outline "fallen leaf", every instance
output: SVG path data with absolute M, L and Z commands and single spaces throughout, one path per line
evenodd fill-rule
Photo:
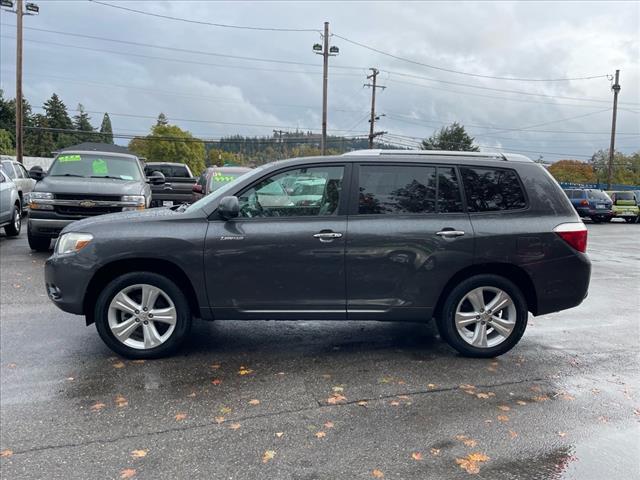
M 7 366 L 7 368 L 13 369 L 17 367 L 17 364 L 15 363 L 9 363 Z
M 196 397 L 196 392 L 191 392 L 191 393 L 187 395 L 187 397 L 192 398 Z
M 431 455 L 435 456 L 439 456 L 440 454 L 440 449 L 435 448 L 431 448 L 430 451 Z
M 566 436 L 566 432 L 563 432 L 559 431 L 558 434 L 560 437 L 564 437 Z
M 430 383 L 426 386 L 430 389 L 432 389 L 436 388 L 436 384 Z
M 422 461 L 423 459 L 422 454 L 419 452 L 413 452 L 411 455 L 412 459 L 416 460 L 417 461 Z
M 609 419 L 608 417 L 604 416 L 599 416 L 598 419 L 601 423 L 608 423 Z
M 13 287 L 16 289 L 20 289 L 21 287 L 21 285 L 19 284 L 13 284 Z
M 498 370 L 494 367 L 490 366 L 491 367 L 487 367 L 487 370 L 490 372 L 494 373 Z
M 409 400 L 410 398 L 409 396 L 405 395 L 400 395 L 396 398 L 403 400 Z
M 361 400 L 363 401 L 358 401 L 357 404 L 359 406 L 366 407 L 368 405 L 367 401 Z
M 322 377 L 326 379 L 332 378 L 331 377 L 331 375 L 329 374 L 323 374 Z
M 241 424 L 239 423 L 231 423 L 229 427 L 230 429 L 235 430 L 239 429 L 241 426 Z
M 132 478 L 137 474 L 136 469 L 131 468 L 127 468 L 120 471 L 120 478 L 123 479 L 128 479 Z
M 515 431 L 511 430 L 509 430 L 508 433 L 510 437 L 511 438 L 513 439 L 517 437 L 518 435 Z
M 119 394 L 118 394 L 115 399 L 116 406 L 119 408 L 122 408 L 128 405 L 128 400 L 123 396 Z
M 594 388 L 590 391 L 595 395 L 598 395 L 600 392 L 600 390 L 596 388 Z
M 389 377 L 383 377 L 379 379 L 379 383 L 383 383 L 384 384 L 392 382 L 393 379 Z
M 143 359 L 135 359 L 137 360 L 132 360 L 132 362 L 130 363 L 137 364 L 144 364 L 145 362 L 145 360 Z
M 472 448 L 476 446 L 477 446 L 477 441 L 476 441 L 472 439 L 468 439 L 463 441 L 463 443 L 467 446 Z
M 390 405 L 393 406 L 399 406 L 400 404 L 400 402 L 396 400 L 392 401 L 390 401 Z
M 562 398 L 562 399 L 567 401 L 571 401 L 575 400 L 575 397 L 567 393 L 564 393 L 559 396 Z
M 332 387 L 332 389 L 334 392 L 342 392 L 344 391 L 344 387 L 340 386 L 336 386 Z
M 499 363 L 496 361 L 494 361 L 489 364 L 492 366 L 497 367 Z
M 91 411 L 96 412 L 101 410 L 106 407 L 106 404 L 105 404 L 101 402 L 97 402 L 91 406 L 90 409 Z
M 467 384 L 461 384 L 459 387 L 460 389 L 465 390 L 473 390 L 477 388 L 473 385 Z
M 269 462 L 271 460 L 275 457 L 276 453 L 276 452 L 272 450 L 268 450 L 266 451 L 265 451 L 262 457 L 262 462 L 265 463 Z
M 522 400 L 517 400 L 516 402 L 517 404 L 522 406 L 527 405 L 527 402 Z
M 222 382 L 222 380 L 218 378 L 216 378 L 211 381 L 212 384 L 218 386 L 216 385 L 220 385 Z
M 467 458 L 472 461 L 479 462 L 485 462 L 490 459 L 487 455 L 480 453 L 473 453 L 467 456 Z
M 463 458 L 457 458 L 455 461 L 459 466 L 470 474 L 475 474 L 479 473 L 480 469 L 479 463 L 486 462 L 490 458 L 484 454 L 478 453 L 473 453 Z
M 114 367 L 112 368 L 120 369 L 125 367 L 125 364 L 123 362 L 119 361 L 120 362 L 117 362 L 112 365 Z
M 476 394 L 477 398 L 484 399 L 488 399 L 489 397 L 489 395 L 485 393 L 480 393 Z
M 509 421 L 509 417 L 505 415 L 500 415 L 496 418 L 501 422 L 507 422 Z
M 347 399 L 346 397 L 338 393 L 334 393 L 332 396 L 327 399 L 327 403 L 333 405 L 345 402 Z
M 228 414 L 232 412 L 232 410 L 230 407 L 224 406 L 219 409 L 220 413 L 224 415 Z
M 187 418 L 187 414 L 185 413 L 177 413 L 174 418 L 175 418 L 176 421 L 181 421 Z
M 530 387 L 530 390 L 536 392 L 541 392 L 541 387 L 540 387 L 536 385 Z
M 225 417 L 221 416 L 216 416 L 214 419 L 217 424 L 221 424 L 225 421 Z
M 276 432 L 275 435 L 277 438 L 281 438 L 284 434 L 284 432 Z
M 506 405 L 500 405 L 497 407 L 499 410 L 506 411 L 510 411 L 510 407 Z
M 66 380 L 69 381 L 73 381 L 76 379 L 73 377 L 67 377 Z
M 533 400 L 536 402 L 543 402 L 549 400 L 549 397 L 546 395 L 539 395 L 541 396 L 537 396 L 533 397 Z
M 315 433 L 315 436 L 318 438 L 324 438 L 326 435 L 327 434 L 323 431 L 319 431 Z
M 220 368 L 220 364 L 213 364 L 209 366 L 213 369 L 216 370 Z
M 5 449 L 5 450 L 0 451 L 0 457 L 10 457 L 13 455 L 13 451 L 9 449 Z
M 381 471 L 377 469 L 374 469 L 372 472 L 372 476 L 375 478 L 384 478 L 384 473 Z
M 147 453 L 148 453 L 148 449 L 141 449 L 137 450 L 133 450 L 131 453 L 131 457 L 134 458 L 141 458 L 146 457 Z
M 260 400 L 257 399 L 253 399 L 248 402 L 251 405 L 258 405 L 260 404 Z
M 639 416 L 640 416 L 640 409 L 634 409 L 634 415 Z
M 327 428 L 332 428 L 334 427 L 334 423 L 330 421 L 329 421 L 325 423 L 324 422 L 324 426 Z
M 247 375 L 253 372 L 254 371 L 243 366 L 241 366 L 239 372 L 238 370 L 238 374 L 243 376 L 246 375 Z

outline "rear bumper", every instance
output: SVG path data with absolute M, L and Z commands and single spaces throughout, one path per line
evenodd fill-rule
M 588 294 L 591 270 L 591 263 L 587 255 L 577 252 L 572 255 L 525 267 L 534 284 L 537 298 L 537 310 L 534 315 L 543 315 L 575 307 L 581 304 Z

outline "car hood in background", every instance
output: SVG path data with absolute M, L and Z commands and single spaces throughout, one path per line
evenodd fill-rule
M 141 181 L 134 181 L 98 178 L 75 177 L 55 176 L 47 176 L 36 184 L 34 188 L 34 192 L 46 192 L 64 194 L 75 194 L 80 195 L 85 194 L 89 196 L 102 195 L 143 195 L 145 183 Z

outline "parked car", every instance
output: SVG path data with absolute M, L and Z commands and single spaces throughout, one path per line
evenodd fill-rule
M 171 206 L 175 204 L 189 203 L 192 199 L 192 187 L 197 182 L 187 164 L 182 163 L 156 162 L 146 162 L 144 168 L 145 174 L 149 177 L 156 176 L 158 171 L 165 176 L 165 183 L 161 185 L 152 185 L 152 196 L 151 207 L 167 206 Z
M 238 177 L 251 170 L 250 168 L 240 167 L 208 167 L 200 176 L 192 189 L 192 201 L 194 202 L 206 196 L 238 178 Z
M 1 160 L 0 167 L 5 174 L 11 179 L 16 186 L 23 210 L 27 208 L 27 205 L 25 201 L 26 195 L 32 191 L 36 182 L 30 178 L 28 172 L 22 164 L 13 160 Z
M 637 199 L 633 191 L 612 191 L 607 192 L 613 202 L 613 213 L 615 218 L 623 218 L 628 223 L 636 223 L 640 216 L 640 211 Z
M 68 150 L 57 155 L 47 173 L 37 166 L 30 170 L 30 176 L 38 182 L 29 197 L 28 240 L 31 249 L 38 251 L 45 251 L 49 249 L 51 239 L 57 237 L 63 228 L 74 221 L 103 214 L 133 210 L 143 210 L 149 207 L 151 199 L 151 190 L 147 181 L 161 185 L 164 181 L 163 174 L 147 179 L 136 156 L 122 153 L 92 151 Z
M 95 323 L 102 339 L 115 352 L 131 358 L 153 358 L 173 352 L 187 336 L 194 316 L 206 319 L 311 319 L 409 321 L 426 322 L 435 317 L 442 338 L 463 355 L 490 358 L 507 352 L 522 338 L 529 314 L 542 315 L 577 306 L 586 298 L 590 277 L 590 262 L 586 252 L 587 230 L 557 183 L 543 167 L 523 156 L 473 152 L 403 151 L 369 150 L 337 156 L 302 158 L 271 163 L 252 170 L 191 205 L 146 212 L 131 212 L 82 220 L 65 227 L 44 269 L 48 297 L 64 311 L 86 316 L 86 324 Z M 304 175 L 326 179 L 323 200 L 312 206 L 272 200 L 289 178 Z
M 594 223 L 609 222 L 613 216 L 612 204 L 612 200 L 604 191 L 596 189 L 566 189 L 565 192 L 579 216 L 585 218 L 590 218 Z
M 16 186 L 12 180 L 7 176 L 3 168 L 0 172 L 0 228 L 4 227 L 7 236 L 15 236 L 20 235 L 22 219 L 22 209 L 21 200 Z

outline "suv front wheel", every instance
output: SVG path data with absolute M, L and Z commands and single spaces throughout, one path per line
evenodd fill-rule
M 187 337 L 191 324 L 191 315 L 188 301 L 181 289 L 167 277 L 151 272 L 136 272 L 122 275 L 109 282 L 99 296 L 95 305 L 95 321 L 98 332 L 105 343 L 116 353 L 129 358 L 142 359 L 162 357 L 174 352 Z
M 441 314 L 437 320 L 438 329 L 442 337 L 451 346 L 464 356 L 487 358 L 493 357 L 506 353 L 520 340 L 526 328 L 528 315 L 525 298 L 517 286 L 509 280 L 501 276 L 489 274 L 483 274 L 471 277 L 463 281 L 452 290 L 444 302 Z

